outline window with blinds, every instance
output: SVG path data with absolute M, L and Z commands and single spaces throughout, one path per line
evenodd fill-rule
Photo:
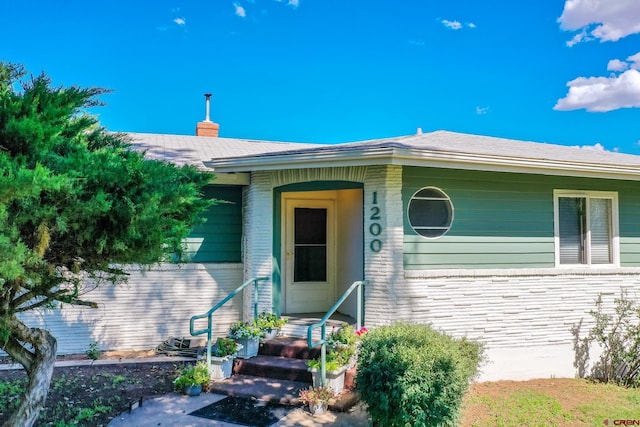
M 613 193 L 598 192 L 582 194 L 574 194 L 557 190 L 555 195 L 556 217 L 556 255 L 557 263 L 561 265 L 598 265 L 617 264 L 616 254 L 617 234 L 617 219 L 614 215 L 614 210 L 617 211 L 617 196 Z

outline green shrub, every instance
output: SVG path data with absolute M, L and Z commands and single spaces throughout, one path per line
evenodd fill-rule
M 101 353 L 98 342 L 97 341 L 89 344 L 89 349 L 85 352 L 88 358 L 95 360 L 99 359 Z
M 457 419 L 463 396 L 471 380 L 476 376 L 482 357 L 482 348 L 480 344 L 463 339 L 457 340 L 436 331 L 427 325 L 397 323 L 373 329 L 363 336 L 359 356 L 356 382 L 361 398 L 367 405 L 374 424 L 392 427 L 399 426 L 432 426 L 455 425 Z
M 595 302 L 595 309 L 588 312 L 593 318 L 595 324 L 586 337 L 580 337 L 582 320 L 578 324 L 574 324 L 571 330 L 574 336 L 574 349 L 576 353 L 574 365 L 578 370 L 578 375 L 582 377 L 587 375 L 591 347 L 594 342 L 602 352 L 591 368 L 590 376 L 601 381 L 629 387 L 640 387 L 640 305 L 635 301 L 629 298 L 626 290 L 621 290 L 620 297 L 614 300 L 615 307 L 613 313 L 603 308 L 602 294 L 599 294 Z

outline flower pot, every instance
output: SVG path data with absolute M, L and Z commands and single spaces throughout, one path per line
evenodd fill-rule
M 226 379 L 231 377 L 233 368 L 233 356 L 218 357 L 212 356 L 211 359 L 211 365 L 210 378 L 214 380 L 221 380 Z
M 189 385 L 191 386 L 186 386 L 183 393 L 189 396 L 197 396 L 201 393 L 202 389 L 202 385 Z
M 242 338 L 235 340 L 243 347 L 236 353 L 236 357 L 246 359 L 256 356 L 258 354 L 259 344 L 259 338 Z
M 271 328 L 269 329 L 265 329 L 264 331 L 265 335 L 264 339 L 267 340 L 271 340 L 276 338 L 280 331 L 280 329 L 278 328 Z
M 334 371 L 326 371 L 326 378 L 325 387 L 333 389 L 336 394 L 341 392 L 344 388 L 345 373 L 348 367 L 344 366 Z M 320 370 L 314 369 L 308 369 L 312 373 L 313 387 L 317 388 L 321 386 L 321 374 Z
M 319 401 L 321 402 L 309 402 L 309 405 L 308 403 L 310 413 L 314 416 L 321 415 L 325 414 L 328 408 L 328 402 L 324 401 Z

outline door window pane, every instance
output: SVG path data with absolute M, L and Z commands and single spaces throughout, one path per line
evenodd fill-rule
M 294 282 L 325 282 L 327 278 L 327 209 L 303 208 L 294 208 Z

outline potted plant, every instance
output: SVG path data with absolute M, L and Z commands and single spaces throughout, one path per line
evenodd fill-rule
M 231 324 L 229 336 L 237 341 L 242 347 L 237 353 L 236 357 L 247 359 L 257 355 L 259 347 L 259 341 L 263 334 L 262 330 L 251 323 L 239 321 Z
M 254 321 L 254 325 L 261 329 L 263 331 L 263 335 L 265 339 L 274 339 L 278 334 L 281 328 L 287 323 L 288 319 L 280 317 L 273 313 L 262 312 L 258 316 Z
M 233 358 L 241 346 L 232 339 L 228 338 L 218 338 L 215 346 L 215 350 L 211 358 L 211 379 L 220 380 L 228 378 L 231 376 L 233 368 Z
M 186 366 L 182 369 L 180 374 L 173 382 L 176 389 L 190 396 L 196 396 L 200 394 L 204 385 L 206 385 L 210 382 L 209 375 L 209 370 L 205 362 L 201 361 L 194 365 L 190 365 Z
M 335 392 L 329 387 L 309 387 L 308 389 L 304 389 L 299 392 L 299 398 L 302 403 L 308 406 L 312 415 L 322 415 L 327 411 L 329 400 L 335 396 Z
M 324 385 L 330 387 L 337 393 L 343 391 L 345 374 L 348 369 L 356 364 L 356 344 L 359 339 L 359 335 L 353 326 L 344 322 L 340 328 L 333 328 L 332 331 L 326 341 L 327 346 L 326 361 L 326 380 Z M 312 373 L 313 385 L 317 387 L 321 386 L 321 363 L 320 359 L 312 359 L 307 362 L 308 369 Z
M 334 351 L 328 351 L 326 355 L 326 380 L 324 386 L 331 388 L 334 392 L 338 393 L 342 391 L 344 387 L 345 372 L 348 368 L 338 352 Z M 312 375 L 312 382 L 314 387 L 321 387 L 321 360 L 319 359 L 311 359 L 307 361 L 308 370 Z

